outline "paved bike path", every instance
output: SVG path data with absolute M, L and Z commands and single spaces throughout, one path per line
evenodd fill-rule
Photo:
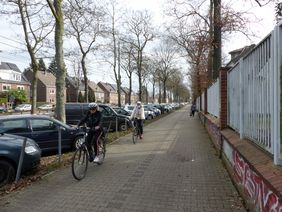
M 157 211 L 164 212 L 169 211 L 202 212 L 209 211 L 214 212 L 245 211 L 223 165 L 216 155 L 209 138 L 205 130 L 197 118 L 188 116 L 188 108 L 185 107 L 145 127 L 144 132 L 144 139 L 133 144 L 129 134 L 113 144 L 108 146 L 108 150 L 104 164 L 100 166 L 92 164 L 89 166 L 86 178 L 81 181 L 77 181 L 72 177 L 70 167 L 55 172 L 42 180 L 23 190 L 0 199 L 0 211 L 86 211 L 136 211 L 153 212 Z

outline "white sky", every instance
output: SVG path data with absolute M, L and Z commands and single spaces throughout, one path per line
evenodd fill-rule
M 231 51 L 253 43 L 257 44 L 261 40 L 268 34 L 269 34 L 275 25 L 274 18 L 274 4 L 270 5 L 259 8 L 254 2 L 251 6 L 250 3 L 255 1 L 253 0 L 244 0 L 243 4 L 240 0 L 234 1 L 233 6 L 236 8 L 251 8 L 250 11 L 255 13 L 257 17 L 262 20 L 258 23 L 251 23 L 249 28 L 257 34 L 257 38 L 253 38 L 253 41 L 250 41 L 246 38 L 238 34 L 233 34 L 230 39 L 223 42 L 223 51 L 226 56 Z M 23 71 L 30 63 L 29 55 L 21 53 L 21 49 L 25 49 L 20 43 L 22 38 L 18 38 L 16 35 L 22 32 L 21 28 L 14 26 L 7 21 L 5 17 L 0 16 L 0 50 L 3 52 L 0 52 L 0 61 L 11 62 L 17 64 L 19 68 Z M 127 8 L 140 9 L 138 10 L 145 9 L 152 11 L 155 23 L 161 23 L 164 19 L 162 14 L 163 12 L 163 7 L 165 0 L 123 0 L 121 1 Z M 95 82 L 102 81 L 107 81 L 113 83 L 114 81 L 113 74 L 112 76 L 108 74 L 104 73 L 103 63 L 96 63 L 96 65 L 91 65 L 91 67 L 97 66 L 96 70 L 93 70 L 94 73 L 90 76 Z M 45 61 L 46 65 L 49 66 L 49 61 Z

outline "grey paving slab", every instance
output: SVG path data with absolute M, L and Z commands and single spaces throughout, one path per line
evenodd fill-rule
M 223 165 L 216 155 L 209 138 L 205 130 L 196 117 L 188 117 L 188 108 L 183 108 L 145 127 L 144 132 L 144 139 L 136 144 L 132 143 L 130 134 L 109 146 L 105 162 L 100 166 L 90 164 L 86 178 L 81 181 L 73 180 L 70 167 L 55 172 L 42 180 L 23 190 L 0 199 L 0 211 L 53 211 L 57 212 L 64 211 L 117 211 L 156 212 L 161 211 L 198 212 L 214 212 L 245 211 Z

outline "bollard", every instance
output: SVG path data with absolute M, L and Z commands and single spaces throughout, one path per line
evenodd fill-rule
M 116 136 L 118 136 L 118 117 L 116 115 Z
M 27 138 L 25 138 L 23 142 L 22 148 L 21 151 L 18 165 L 17 170 L 16 176 L 15 183 L 17 183 L 20 177 L 22 166 L 24 155 L 25 148 L 26 146 Z
M 60 164 L 61 162 L 61 157 L 62 153 L 61 148 L 61 136 L 62 138 L 61 133 L 61 128 L 62 127 L 58 126 L 58 152 L 59 158 L 58 156 L 59 162 Z

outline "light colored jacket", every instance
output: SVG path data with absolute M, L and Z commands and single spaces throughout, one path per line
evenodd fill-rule
M 136 105 L 132 113 L 130 118 L 133 119 L 135 118 L 145 120 L 145 117 L 144 108 L 141 104 L 141 106 L 139 109 L 137 105 Z

